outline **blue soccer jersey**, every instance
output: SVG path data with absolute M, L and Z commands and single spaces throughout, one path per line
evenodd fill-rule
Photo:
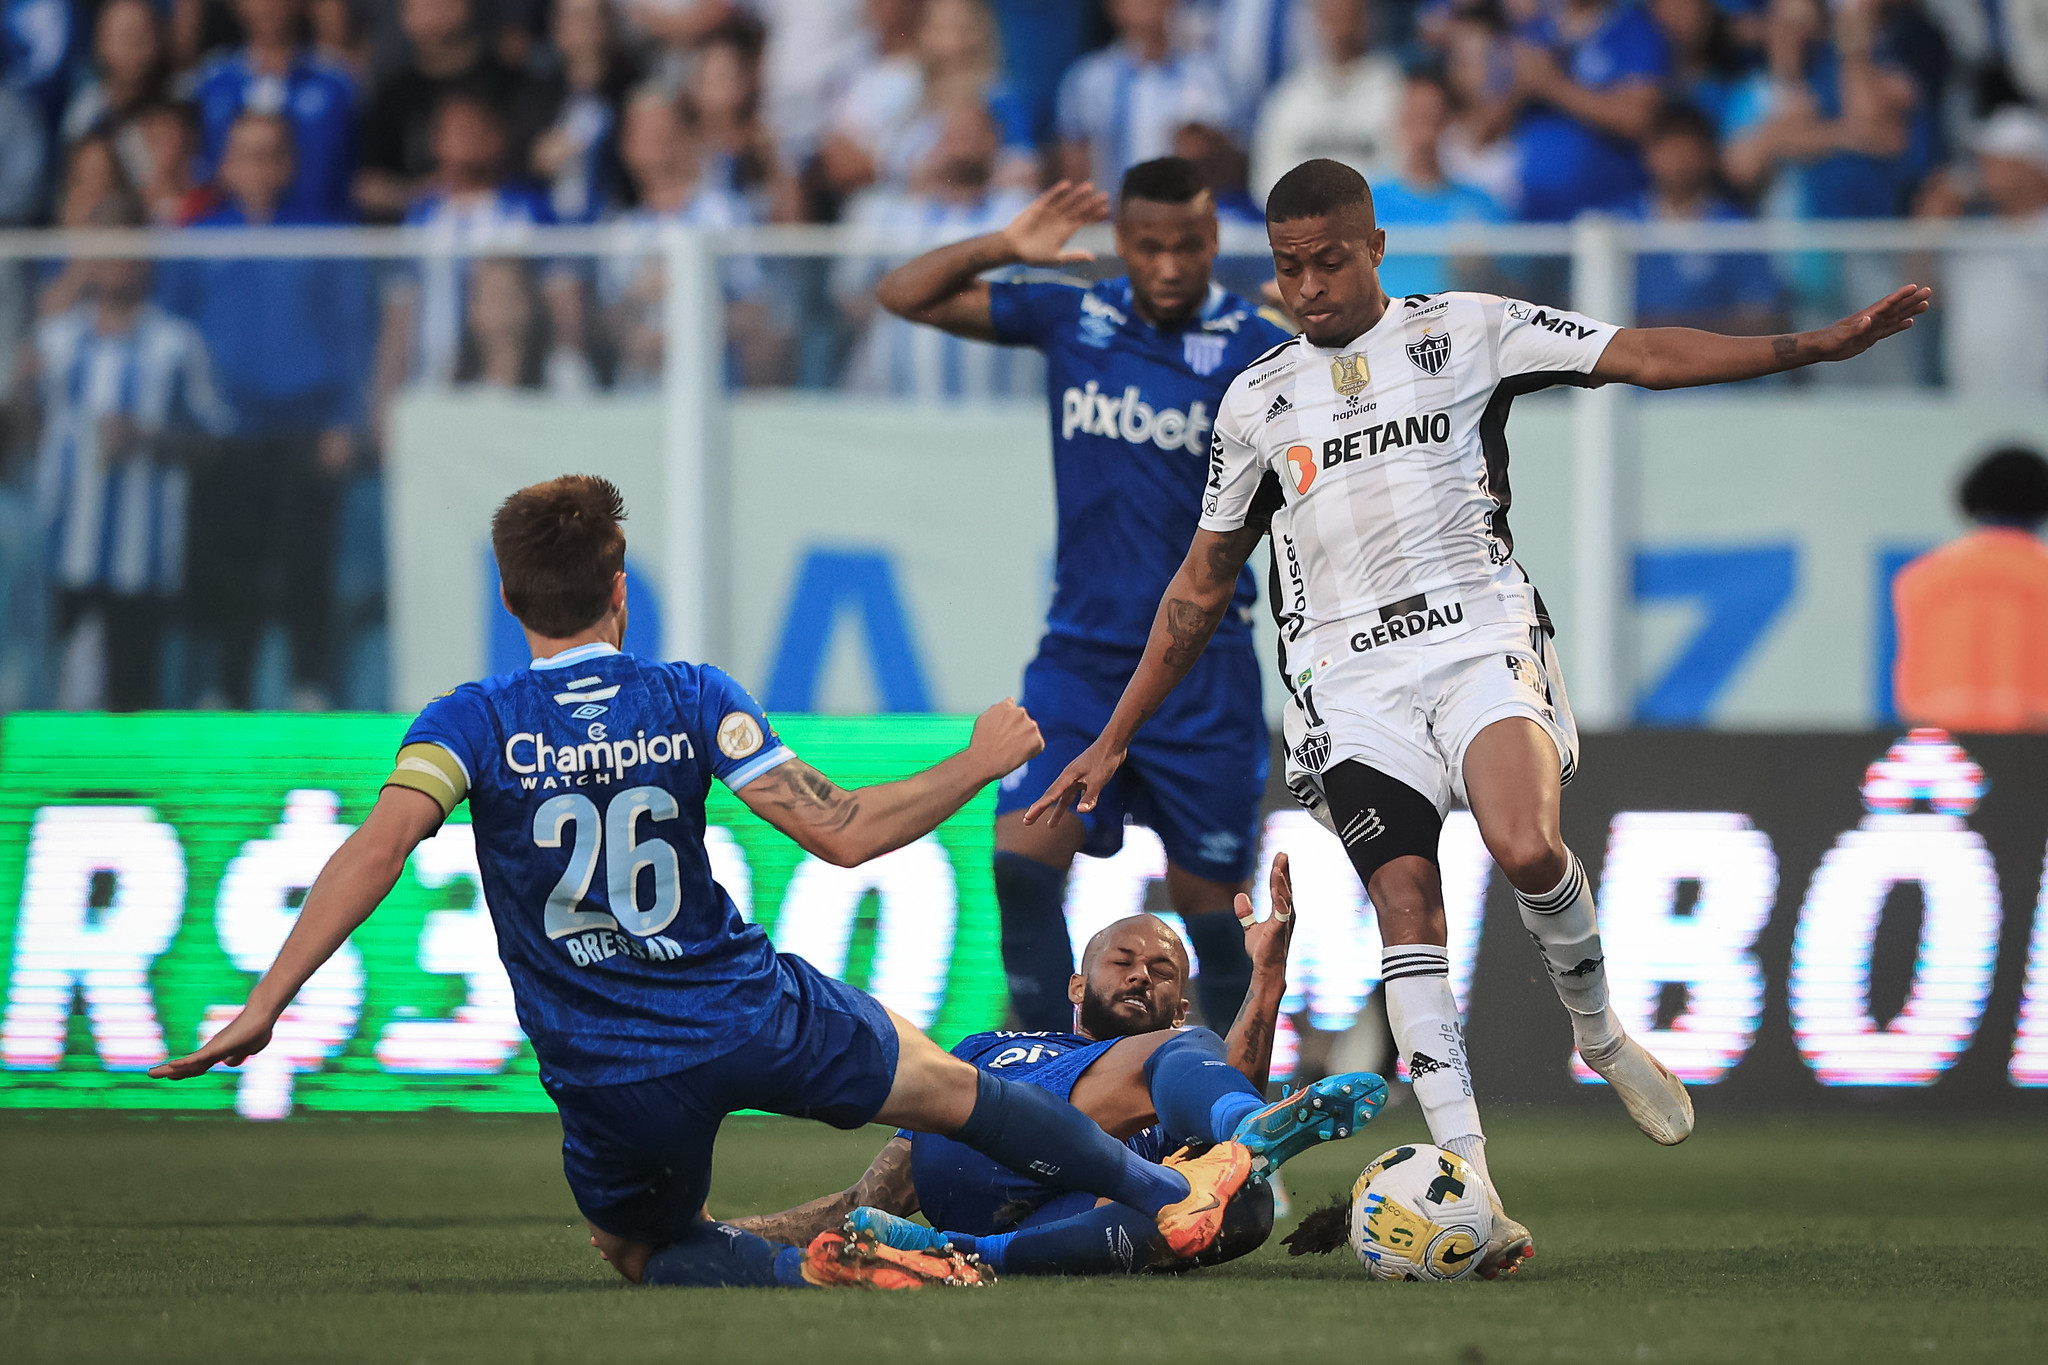
M 460 687 L 430 703 L 407 732 L 392 782 L 425 792 L 449 812 L 465 798 L 470 802 L 479 869 L 522 1028 L 533 1042 L 545 1080 L 573 1086 L 616 1085 L 675 1073 L 717 1058 L 749 1039 L 748 1021 L 764 1018 L 781 988 L 772 949 L 762 930 L 744 921 L 713 875 L 705 844 L 705 802 L 714 776 L 735 791 L 793 757 L 744 688 L 710 665 L 650 662 L 595 643 L 536 662 L 531 668 Z
M 1202 512 L 1212 425 L 1227 384 L 1252 361 L 1290 335 L 1250 302 L 1213 284 L 1199 313 L 1177 330 L 1156 329 L 1136 312 L 1128 279 L 1116 278 L 1087 287 L 1059 282 L 991 283 L 991 318 L 998 342 L 1036 347 L 1046 356 L 1058 520 L 1055 593 L 1048 617 L 1049 635 L 1141 651 L 1164 591 L 1185 558 Z M 1256 581 L 1248 569 L 1240 575 L 1233 610 L 1218 629 L 1219 639 L 1248 638 Z
M 1008 1229 L 997 1226 L 998 1215 L 1020 1206 L 1036 1209 L 1067 1195 L 1011 1170 L 950 1138 L 904 1132 L 912 1141 L 912 1173 L 922 1212 L 933 1227 L 971 1235 L 987 1235 Z M 1083 1072 L 1119 1040 L 1093 1041 L 1075 1033 L 1027 1033 L 1000 1031 L 970 1035 L 952 1049 L 953 1054 L 1006 1080 L 1034 1085 L 1065 1101 Z M 1145 1160 L 1160 1161 L 1176 1148 L 1162 1126 L 1156 1124 L 1125 1140 L 1125 1145 Z M 1077 1213 L 1094 1204 L 1092 1196 L 1075 1196 Z

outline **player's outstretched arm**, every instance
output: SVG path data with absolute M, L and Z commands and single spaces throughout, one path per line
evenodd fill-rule
M 1286 990 L 1286 966 L 1295 919 L 1287 854 L 1276 854 L 1269 878 L 1272 912 L 1267 921 L 1257 921 L 1250 897 L 1240 892 L 1235 899 L 1235 912 L 1245 932 L 1245 946 L 1253 968 L 1251 987 L 1226 1039 L 1227 1062 L 1263 1090 L 1268 1083 L 1280 1009 Z
M 1059 778 L 1024 814 L 1027 825 L 1045 817 L 1056 827 L 1068 806 L 1084 813 L 1093 809 L 1106 783 L 1122 765 L 1131 740 L 1198 659 L 1230 605 L 1239 571 L 1268 528 L 1262 520 L 1229 532 L 1198 530 L 1186 558 L 1165 591 L 1139 665 L 1102 734 L 1062 772 Z
M 1806 332 L 1763 337 L 1737 337 L 1687 328 L 1620 328 L 1591 373 L 1601 382 L 1621 382 L 1651 389 L 1670 389 L 1744 380 L 1858 355 L 1878 342 L 1911 328 L 1915 318 L 1931 306 L 1931 288 L 1910 284 L 1828 327 Z
M 898 1136 L 888 1141 L 858 1181 L 848 1189 L 778 1213 L 724 1220 L 729 1224 L 775 1242 L 806 1247 L 819 1233 L 838 1229 L 854 1207 L 869 1207 L 906 1217 L 919 1212 L 920 1204 L 911 1173 L 911 1140 Z
M 217 1064 L 235 1066 L 269 1044 L 273 1026 L 307 980 L 319 969 L 389 893 L 414 848 L 438 828 L 444 815 L 435 800 L 414 789 L 386 786 L 365 822 L 332 855 L 308 892 L 300 914 L 270 968 L 257 983 L 240 1014 L 198 1051 L 151 1068 L 148 1075 L 162 1079 L 184 1079 L 202 1074 Z
M 978 716 L 968 747 L 928 769 L 900 780 L 848 792 L 801 760 L 789 760 L 739 789 L 736 795 L 756 813 L 813 855 L 838 866 L 852 867 L 918 840 L 960 809 L 982 787 L 1027 762 L 1044 748 L 1036 722 L 1012 700 L 1004 699 Z
M 1090 184 L 1062 180 L 1039 196 L 1000 231 L 935 249 L 890 272 L 876 285 L 877 302 L 891 314 L 977 340 L 995 341 L 988 283 L 978 277 L 991 270 L 1018 264 L 1047 266 L 1093 260 L 1090 252 L 1065 249 L 1076 230 L 1107 217 L 1108 199 Z

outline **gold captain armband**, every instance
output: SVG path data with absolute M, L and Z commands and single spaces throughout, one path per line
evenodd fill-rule
M 453 753 L 438 743 L 416 742 L 401 747 L 394 770 L 385 784 L 405 787 L 429 796 L 440 806 L 444 817 L 452 812 L 468 795 L 469 781 L 462 765 Z

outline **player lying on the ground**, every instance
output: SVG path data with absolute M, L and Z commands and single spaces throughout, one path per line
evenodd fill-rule
M 953 1050 L 983 1070 L 1048 1090 L 1071 1103 L 1141 1155 L 1161 1156 L 1189 1143 L 1236 1138 L 1254 1154 L 1254 1185 L 1232 1203 L 1221 1237 L 1196 1259 L 1176 1256 L 1137 1210 L 1059 1191 L 1005 1169 L 949 1138 L 899 1133 L 886 1144 L 854 1187 L 783 1213 L 730 1221 L 773 1240 L 804 1246 L 820 1232 L 845 1225 L 872 1232 L 906 1250 L 975 1252 L 984 1264 L 1004 1273 L 1090 1275 L 1178 1269 L 1236 1259 L 1263 1244 L 1272 1229 L 1271 1189 L 1262 1179 L 1307 1145 L 1348 1136 L 1370 1120 L 1386 1097 L 1385 1083 L 1370 1072 L 1328 1077 L 1272 1105 L 1264 1101 L 1293 925 L 1291 887 L 1284 853 L 1273 861 L 1271 917 L 1256 923 L 1248 896 L 1235 900 L 1254 976 L 1226 1041 L 1204 1028 L 1185 1029 L 1190 958 L 1178 935 L 1162 920 L 1144 913 L 1115 922 L 1091 938 L 1068 988 L 1073 1031 L 973 1034 Z M 932 1227 L 907 1221 L 921 1210 Z
M 1305 331 L 1262 356 L 1233 381 L 1217 419 L 1204 517 L 1180 569 L 1161 600 L 1143 659 L 1103 733 L 1030 808 L 1027 820 L 1092 809 L 1121 766 L 1135 735 L 1193 665 L 1229 609 L 1240 569 L 1269 527 L 1290 706 L 1285 711 L 1289 788 L 1338 834 L 1378 913 L 1387 1014 L 1436 1144 L 1461 1155 L 1491 1183 L 1449 970 L 1437 847 L 1443 817 L 1454 795 L 1467 800 L 1489 851 L 1509 881 L 1570 1020 L 1578 1055 L 1610 1084 L 1644 1133 L 1668 1145 L 1688 1136 L 1695 1117 L 1685 1087 L 1626 1033 L 1611 1007 L 1588 878 L 1560 835 L 1560 786 L 1574 771 L 1579 745 L 1540 597 L 1512 556 L 1505 421 L 1513 397 L 1553 385 L 1619 382 L 1662 389 L 1735 381 L 1852 356 L 1905 329 L 1929 306 L 1930 290 L 1910 285 L 1827 329 L 1777 337 L 1729 337 L 1686 328 L 1619 328 L 1567 311 L 1472 292 L 1389 300 L 1376 274 L 1387 247 L 1365 180 L 1337 162 L 1316 159 L 1280 178 L 1265 208 L 1280 295 Z M 1532 1250 L 1530 1234 L 1497 1207 L 1494 1234 L 1480 1267 L 1491 1278 Z
M 975 1070 L 868 996 L 775 949 L 714 880 L 705 844 L 705 799 L 714 777 L 811 855 L 850 867 L 924 837 L 986 784 L 1037 754 L 1042 742 L 1027 713 L 1006 700 L 979 716 L 966 750 L 904 780 L 848 792 L 794 756 L 744 689 L 710 665 L 649 662 L 621 652 L 627 617 L 622 498 L 606 480 L 570 475 L 514 493 L 493 517 L 492 541 L 507 607 L 520 622 L 533 655 L 532 667 L 457 688 L 432 702 L 405 735 L 394 772 L 365 820 L 322 869 L 286 942 L 238 1016 L 191 1055 L 152 1068 L 152 1075 L 181 1080 L 261 1051 L 298 991 L 391 891 L 413 849 L 468 799 L 481 878 L 519 1016 L 563 1122 L 565 1175 L 602 1255 L 633 1283 L 776 1286 L 986 1283 L 984 1270 L 956 1254 L 923 1255 L 828 1232 L 803 1249 L 781 1247 L 704 1217 L 714 1138 L 725 1114 L 751 1107 L 855 1128 L 873 1120 L 950 1137 L 1004 1165 L 1141 1210 L 1179 1255 L 1196 1255 L 1218 1236 L 1227 1204 L 1252 1172 L 1252 1156 L 1235 1142 L 1161 1164 L 1144 1160 L 1048 1091 Z

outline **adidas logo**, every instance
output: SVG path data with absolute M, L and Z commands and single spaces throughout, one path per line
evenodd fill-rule
M 1279 416 L 1292 410 L 1292 405 L 1284 393 L 1277 396 L 1266 412 L 1264 420 L 1269 422 Z
M 1411 1077 L 1418 1078 L 1446 1068 L 1450 1065 L 1419 1052 L 1413 1052 L 1408 1060 Z

